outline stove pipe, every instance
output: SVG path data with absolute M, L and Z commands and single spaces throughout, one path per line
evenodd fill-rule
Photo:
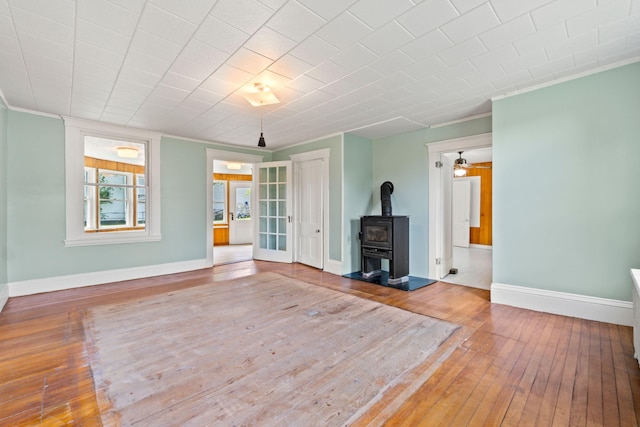
M 390 195 L 393 193 L 394 188 L 392 182 L 386 181 L 380 186 L 380 193 L 382 209 L 382 216 L 392 216 L 392 207 Z

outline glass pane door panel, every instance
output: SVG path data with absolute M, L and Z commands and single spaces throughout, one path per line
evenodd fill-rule
M 256 229 L 257 235 L 255 241 L 258 246 L 253 256 L 257 259 L 262 259 L 288 262 L 292 262 L 292 253 L 290 249 L 291 223 L 289 203 L 291 198 L 289 181 L 291 177 L 291 162 L 275 162 L 256 165 L 258 172 L 255 176 L 257 179 L 255 184 L 258 189 L 257 206 L 258 225 Z

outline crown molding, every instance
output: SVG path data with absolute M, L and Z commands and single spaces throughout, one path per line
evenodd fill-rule
M 504 94 L 495 96 L 491 98 L 492 102 L 514 96 L 519 95 L 563 83 L 592 75 L 634 63 L 640 62 L 640 56 L 626 60 L 620 61 L 583 72 L 544 83 L 508 92 Z
M 442 127 L 450 125 L 469 121 L 490 116 L 492 116 L 492 112 L 486 112 L 488 113 L 484 113 L 463 118 L 446 122 L 440 123 L 433 125 L 429 126 L 430 129 Z

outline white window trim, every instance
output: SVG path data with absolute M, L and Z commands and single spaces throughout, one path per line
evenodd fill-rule
M 63 117 L 65 126 L 65 168 L 66 214 L 66 238 L 64 242 L 66 247 L 157 241 L 161 240 L 160 213 L 160 144 L 161 134 L 153 132 L 68 117 Z M 148 192 L 146 195 L 147 213 L 145 230 L 117 231 L 106 233 L 85 233 L 83 223 L 84 195 L 83 191 L 84 181 L 84 135 L 104 136 L 108 138 L 147 142 L 147 166 Z

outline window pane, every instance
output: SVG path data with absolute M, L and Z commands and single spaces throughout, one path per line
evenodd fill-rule
M 124 197 L 112 197 L 111 191 L 121 193 L 125 190 L 121 188 L 105 187 L 99 186 L 100 196 L 100 209 L 99 213 L 100 221 L 100 226 L 107 226 L 105 227 L 120 225 L 126 225 L 127 223 L 126 201 Z
M 114 173 L 107 170 L 101 170 L 99 173 L 99 183 L 104 184 L 123 185 L 127 185 L 127 177 L 126 175 Z
M 249 220 L 251 217 L 251 188 L 245 187 L 236 188 L 236 207 L 235 205 L 236 212 L 235 217 L 239 220 Z
M 88 223 L 88 216 L 90 213 L 89 205 L 89 201 L 88 201 L 85 196 L 84 209 L 84 227 L 86 230 Z
M 214 180 L 213 185 L 213 219 L 214 223 L 226 223 L 226 194 L 227 182 L 223 180 Z
M 214 203 L 213 205 L 214 217 L 214 221 L 224 221 L 224 203 Z
M 226 184 L 223 182 L 214 182 L 213 187 L 213 201 L 216 202 L 224 202 L 225 198 L 225 188 Z
M 146 204 L 147 203 L 138 201 L 137 204 L 136 211 L 137 209 L 137 225 L 144 225 L 146 222 Z

